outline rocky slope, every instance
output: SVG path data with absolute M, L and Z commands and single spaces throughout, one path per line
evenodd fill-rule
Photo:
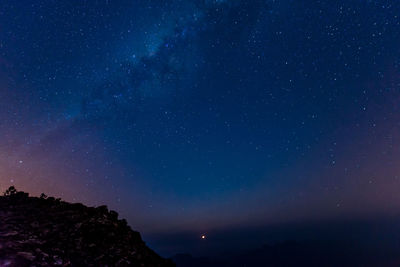
M 163 259 L 145 245 L 139 233 L 132 230 L 127 224 L 125 220 L 118 220 L 118 214 L 113 211 L 109 211 L 105 205 L 95 208 L 85 206 L 81 204 L 72 204 L 56 199 L 43 196 L 41 198 L 29 197 L 27 193 L 12 191 L 7 191 L 7 196 L 0 197 L 0 266 L 131 266 L 175 266 L 171 261 Z

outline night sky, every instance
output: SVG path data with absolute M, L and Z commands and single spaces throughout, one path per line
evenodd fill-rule
M 3 0 L 0 5 L 0 188 L 2 192 L 11 185 L 35 195 L 42 193 L 89 205 L 105 204 L 127 218 L 130 225 L 144 235 L 185 231 L 191 231 L 199 238 L 213 230 L 231 227 L 252 227 L 266 224 L 392 216 L 400 211 L 400 2 L 383 0 L 328 0 L 312 1 L 278 0 L 137 0 L 26 1 Z

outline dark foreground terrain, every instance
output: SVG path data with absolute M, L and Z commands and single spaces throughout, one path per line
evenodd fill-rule
M 0 266 L 136 266 L 175 266 L 172 262 L 161 257 L 145 245 L 139 233 L 132 230 L 127 224 L 125 220 L 118 220 L 118 214 L 113 211 L 109 211 L 105 205 L 95 208 L 85 206 L 81 204 L 72 204 L 50 197 L 29 197 L 27 193 L 12 191 L 7 191 L 7 196 L 0 197 Z

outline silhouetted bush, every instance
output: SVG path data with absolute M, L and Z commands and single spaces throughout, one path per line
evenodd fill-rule
M 128 225 L 126 220 L 125 219 L 121 219 L 123 220 L 120 220 L 120 225 L 124 227 L 126 227 Z
M 118 218 L 118 213 L 115 211 L 111 210 L 109 213 L 110 219 L 113 220 L 117 220 Z
M 108 207 L 105 205 L 100 205 L 102 206 L 98 206 L 97 209 L 101 214 L 105 214 L 108 213 Z
M 26 198 L 30 195 L 29 194 L 21 191 L 19 191 L 17 192 L 11 196 L 15 196 L 17 198 Z
M 4 196 L 9 196 L 17 194 L 17 192 L 18 192 L 14 186 L 10 186 L 4 193 Z

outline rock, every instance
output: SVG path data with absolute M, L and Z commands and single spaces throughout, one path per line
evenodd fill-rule
M 106 205 L 95 208 L 87 207 L 80 203 L 71 204 L 52 197 L 42 198 L 31 197 L 26 193 L 12 191 L 12 194 L 0 198 L 0 266 L 147 266 L 152 267 L 175 266 L 173 262 L 162 258 L 146 246 L 139 233 L 131 229 L 126 220 L 118 220 L 118 213 L 114 211 L 109 211 Z
M 21 256 L 28 260 L 32 261 L 36 258 L 35 257 L 32 253 L 28 252 L 17 252 L 17 255 Z

